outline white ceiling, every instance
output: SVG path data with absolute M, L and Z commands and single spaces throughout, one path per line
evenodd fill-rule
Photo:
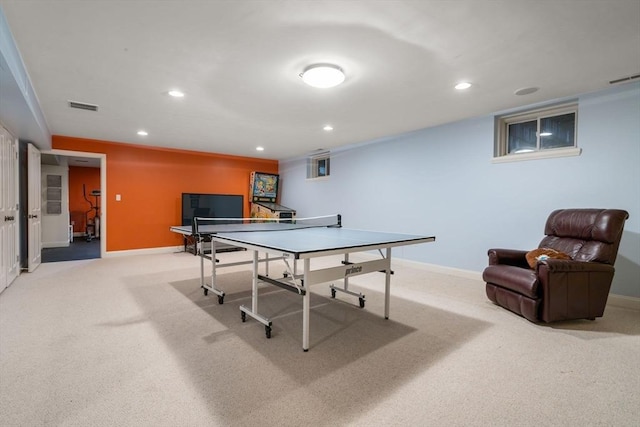
M 609 81 L 640 73 L 640 0 L 535 0 L 309 1 L 142 1 L 0 0 L 4 11 L 52 134 L 281 160 L 304 155 L 312 151 L 364 142 L 449 122 L 549 100 L 561 99 L 610 87 Z M 305 85 L 298 76 L 307 65 L 320 62 L 338 64 L 346 73 L 346 82 L 334 89 L 316 89 Z M 99 105 L 98 112 L 75 110 L 66 106 L 69 100 Z M 471 89 L 463 92 L 452 89 L 461 79 L 474 83 Z M 165 92 L 176 87 L 187 93 L 183 99 L 172 99 Z M 515 90 L 526 87 L 539 87 L 536 93 L 516 97 Z M 138 137 L 137 130 L 148 130 L 149 136 Z M 322 131 L 325 124 L 332 124 L 334 132 Z M 254 149 L 259 145 L 266 149 L 261 153 Z
M 62 166 L 87 167 L 96 168 L 100 168 L 101 165 L 100 158 L 91 157 L 93 158 L 78 156 L 71 156 L 51 154 L 47 153 L 43 153 L 41 156 L 41 164 L 45 165 Z

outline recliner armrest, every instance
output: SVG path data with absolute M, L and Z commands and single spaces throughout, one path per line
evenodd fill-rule
M 537 269 L 540 274 L 544 274 L 543 271 L 551 273 L 558 272 L 605 272 L 612 273 L 615 271 L 612 265 L 601 263 L 570 260 L 554 259 L 546 259 L 537 263 Z
M 536 266 L 540 285 L 539 289 L 542 300 L 540 316 L 541 321 L 548 322 L 569 319 L 594 319 L 603 315 L 614 273 L 614 267 L 608 264 L 593 262 L 553 259 L 539 261 Z
M 527 264 L 526 257 L 527 251 L 511 249 L 494 248 L 488 250 L 489 261 L 489 265 L 509 265 L 516 266 L 524 268 L 529 268 L 529 265 Z

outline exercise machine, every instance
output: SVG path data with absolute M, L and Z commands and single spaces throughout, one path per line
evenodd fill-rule
M 99 239 L 100 235 L 100 225 L 99 206 L 100 190 L 92 190 L 90 196 L 95 198 L 93 203 L 87 196 L 85 185 L 83 183 L 83 197 L 90 204 L 90 209 L 85 212 L 85 236 L 87 243 L 94 239 Z

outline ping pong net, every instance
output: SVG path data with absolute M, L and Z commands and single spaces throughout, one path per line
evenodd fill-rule
M 192 233 L 195 235 L 207 235 L 219 233 L 259 231 L 278 231 L 322 227 L 341 227 L 341 215 L 337 214 L 332 215 L 293 219 L 265 218 L 220 218 L 194 217 Z

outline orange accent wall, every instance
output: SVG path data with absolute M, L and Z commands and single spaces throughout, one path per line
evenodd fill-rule
M 100 190 L 100 169 L 98 168 L 69 166 L 69 200 L 70 220 L 74 222 L 74 233 L 84 233 L 86 230 L 86 218 L 92 219 L 95 215 L 95 211 L 91 209 L 91 206 L 83 196 L 83 185 L 85 185 L 86 197 L 96 206 L 96 198 L 90 194 L 92 190 Z M 100 196 L 97 201 L 101 207 L 102 201 Z
M 214 154 L 181 150 L 165 149 L 95 140 L 54 135 L 51 146 L 55 149 L 106 154 L 106 164 L 107 194 L 101 196 L 100 203 L 107 209 L 107 225 L 106 243 L 107 251 L 114 251 L 174 246 L 182 245 L 182 236 L 169 231 L 170 226 L 181 224 L 181 196 L 182 192 L 244 195 L 244 216 L 248 217 L 250 213 L 249 192 L 250 172 L 255 171 L 278 174 L 278 161 L 273 160 Z M 121 201 L 116 201 L 116 194 L 121 194 Z

